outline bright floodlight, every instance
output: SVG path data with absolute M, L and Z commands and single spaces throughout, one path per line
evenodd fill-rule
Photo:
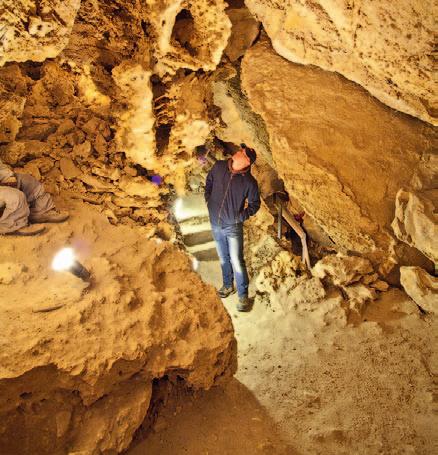
M 57 253 L 53 259 L 52 264 L 52 268 L 56 271 L 62 271 L 69 270 L 73 265 L 75 261 L 75 256 L 74 252 L 72 248 L 63 248 Z
M 55 256 L 52 262 L 52 268 L 56 271 L 67 271 L 71 273 L 84 281 L 89 281 L 91 276 L 89 271 L 77 260 L 73 248 L 67 247 L 59 251 Z

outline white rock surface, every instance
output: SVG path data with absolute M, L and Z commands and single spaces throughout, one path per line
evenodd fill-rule
M 425 270 L 418 267 L 401 267 L 400 271 L 401 275 L 401 283 L 408 295 L 426 312 L 438 314 L 438 278 L 430 275 Z

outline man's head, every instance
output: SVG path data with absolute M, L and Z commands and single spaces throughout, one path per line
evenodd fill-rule
M 255 162 L 256 158 L 256 152 L 242 143 L 239 150 L 231 157 L 233 161 L 232 166 L 235 171 L 240 171 L 248 167 Z

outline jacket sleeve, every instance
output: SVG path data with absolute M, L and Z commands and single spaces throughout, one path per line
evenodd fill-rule
M 246 208 L 241 212 L 240 217 L 240 221 L 243 222 L 247 220 L 251 216 L 255 215 L 259 209 L 261 204 L 259 190 L 257 183 L 254 181 L 250 188 L 248 192 L 247 200 L 248 204 Z
M 0 183 L 9 178 L 14 176 L 14 174 L 11 168 L 5 164 L 0 160 Z
M 213 183 L 213 175 L 216 164 L 217 163 L 215 163 L 208 173 L 206 180 L 204 198 L 205 196 L 205 200 L 207 203 L 209 199 L 212 191 Z

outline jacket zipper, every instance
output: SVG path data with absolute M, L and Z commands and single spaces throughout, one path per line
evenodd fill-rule
M 218 216 L 219 223 L 221 220 L 221 214 L 226 197 L 228 193 L 232 178 L 233 178 L 234 174 L 231 173 L 229 181 L 221 204 Z

